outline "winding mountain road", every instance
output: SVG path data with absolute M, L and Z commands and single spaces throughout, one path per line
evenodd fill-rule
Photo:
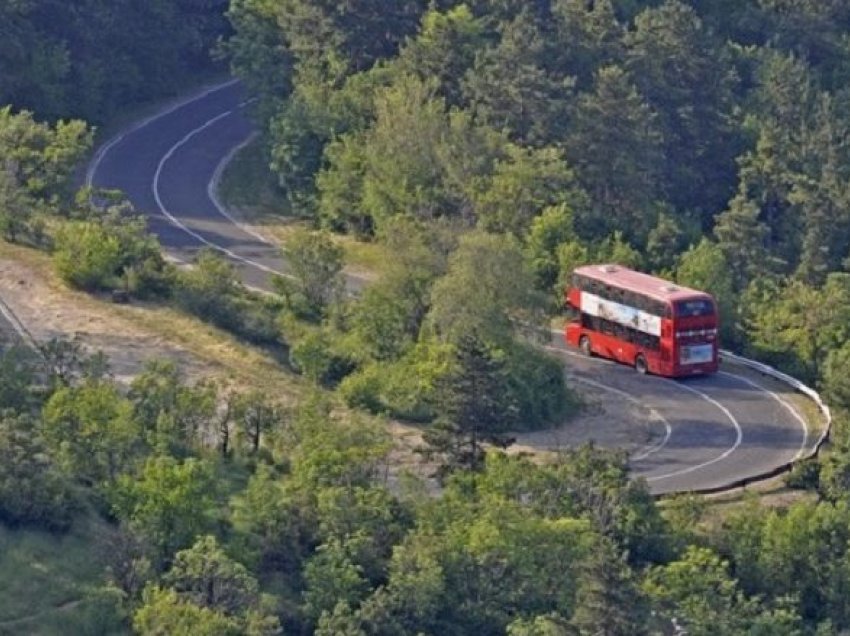
M 149 219 L 150 227 L 173 258 L 189 262 L 201 247 L 211 247 L 224 253 L 238 266 L 246 285 L 269 290 L 269 276 L 274 272 L 285 274 L 286 268 L 279 249 L 233 219 L 215 198 L 215 183 L 222 167 L 255 128 L 244 113 L 248 98 L 239 82 L 229 82 L 207 89 L 136 124 L 101 147 L 89 166 L 87 181 L 96 187 L 120 189 Z M 588 384 L 618 400 L 627 400 L 651 411 L 657 430 L 650 445 L 631 455 L 632 473 L 647 479 L 654 494 L 716 488 L 750 476 L 761 474 L 799 457 L 816 443 L 807 429 L 805 421 L 786 400 L 746 378 L 727 372 L 680 381 L 637 375 L 632 369 L 606 361 L 582 357 L 575 351 L 565 349 L 562 338 L 554 334 L 552 346 L 564 360 L 573 382 Z M 354 279 L 348 283 L 355 288 L 361 283 Z

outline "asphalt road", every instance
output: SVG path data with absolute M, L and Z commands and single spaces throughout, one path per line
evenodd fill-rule
M 150 226 L 172 257 L 189 262 L 201 247 L 211 247 L 224 253 L 236 263 L 247 285 L 270 290 L 270 275 L 287 271 L 279 249 L 238 225 L 212 196 L 214 178 L 233 150 L 250 136 L 254 128 L 245 113 L 246 95 L 239 84 L 231 82 L 196 94 L 125 131 L 102 147 L 91 163 L 87 179 L 95 186 L 123 190 L 139 211 L 148 215 Z M 589 359 L 565 348 L 559 335 L 553 334 L 553 346 L 563 358 L 574 382 L 591 384 L 609 393 L 611 398 L 639 403 L 654 413 L 657 432 L 649 446 L 631 456 L 633 474 L 646 478 L 655 494 L 713 488 L 769 471 L 796 458 L 815 443 L 802 418 L 782 399 L 744 378 L 724 372 L 712 376 L 676 381 L 636 374 L 631 368 L 598 359 Z M 361 283 L 353 279 L 349 284 L 355 288 Z

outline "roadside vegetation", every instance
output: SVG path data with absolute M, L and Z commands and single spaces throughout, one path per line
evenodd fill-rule
M 73 10 L 34 0 L 0 7 L 0 62 L 10 70 L 0 94 L 0 174 L 0 231 L 6 241 L 43 250 L 67 286 L 119 302 L 146 303 L 178 331 L 200 319 L 275 358 L 282 372 L 300 374 L 297 396 L 265 377 L 260 386 L 185 377 L 172 359 L 154 359 L 126 385 L 112 378 L 108 359 L 62 339 L 42 343 L 40 358 L 7 351 L 0 358 L 0 530 L 4 576 L 22 576 L 0 609 L 0 632 L 185 634 L 392 634 L 629 635 L 670 633 L 673 619 L 691 635 L 832 635 L 850 629 L 850 383 L 850 298 L 846 82 L 850 12 L 842 2 L 734 3 L 553 0 L 549 2 L 332 2 L 321 0 L 86 4 Z M 658 505 L 643 482 L 630 480 L 625 453 L 584 446 L 543 461 L 502 452 L 516 432 L 564 422 L 578 407 L 559 364 L 536 348 L 535 330 L 558 311 L 565 279 L 577 264 L 614 260 L 712 291 L 722 307 L 725 343 L 819 386 L 835 410 L 831 452 L 794 475 L 792 483 L 809 491 L 798 501 L 707 509 L 704 501 L 682 496 Z M 178 90 L 194 72 L 215 69 L 206 54 L 212 46 L 258 97 L 255 114 L 261 135 L 224 189 L 263 220 L 276 213 L 300 221 L 281 241 L 292 272 L 268 297 L 244 288 L 231 264 L 205 251 L 190 270 L 175 268 L 120 193 L 73 191 L 73 171 L 92 146 L 93 127 L 129 105 Z M 418 426 L 433 482 L 391 472 L 387 416 Z M 380 275 L 355 294 L 345 293 L 347 254 L 380 264 Z

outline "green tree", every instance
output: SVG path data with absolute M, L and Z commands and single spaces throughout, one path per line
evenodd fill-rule
M 147 362 L 142 372 L 133 379 L 127 396 L 133 404 L 133 417 L 144 431 L 151 446 L 178 454 L 185 453 L 197 443 L 201 431 L 212 421 L 216 408 L 216 390 L 212 384 L 203 382 L 191 387 L 185 383 L 176 364 L 172 360 L 154 359 Z
M 17 415 L 4 410 L 0 415 L 0 520 L 11 526 L 30 525 L 56 532 L 66 531 L 70 526 L 75 508 L 74 495 L 65 475 L 60 472 L 47 451 L 37 423 L 28 415 Z
M 10 410 L 17 413 L 25 412 L 37 404 L 38 400 L 34 390 L 36 378 L 36 361 L 32 359 L 30 350 L 23 347 L 13 346 L 0 353 L 0 410 Z
M 574 239 L 574 215 L 571 208 L 566 203 L 546 208 L 541 214 L 532 220 L 526 239 L 525 251 L 527 260 L 536 280 L 536 287 L 544 292 L 553 289 L 558 281 L 559 267 L 557 255 L 558 246 Z
M 706 548 L 689 547 L 680 559 L 653 569 L 648 574 L 644 588 L 654 608 L 668 618 L 675 618 L 691 635 L 700 636 L 746 633 L 744 629 L 746 616 L 750 611 L 748 602 L 739 591 L 735 580 L 729 576 L 729 564 Z
M 575 105 L 574 122 L 565 144 L 575 168 L 577 180 L 588 193 L 590 205 L 576 220 L 582 235 L 601 239 L 615 229 L 623 231 L 628 239 L 643 243 L 655 220 L 657 203 L 664 197 L 661 179 L 663 172 L 663 135 L 655 112 L 638 91 L 629 75 L 619 66 L 601 68 L 595 75 L 594 92 L 581 94 Z
M 287 299 L 288 305 L 299 315 L 315 320 L 321 318 L 332 304 L 338 300 L 343 289 L 343 280 L 341 273 L 344 266 L 344 251 L 325 233 L 302 230 L 295 233 L 287 240 L 284 253 L 294 278 L 290 279 L 277 278 L 276 283 L 279 292 Z
M 699 211 L 705 223 L 727 201 L 734 187 L 734 157 L 738 154 L 733 131 L 738 79 L 729 54 L 711 32 L 706 29 L 693 8 L 677 0 L 669 0 L 659 6 L 645 9 L 636 17 L 634 27 L 626 37 L 626 68 L 649 105 L 658 115 L 658 123 L 663 137 L 664 159 L 664 174 L 668 175 L 665 191 L 673 208 Z
M 92 145 L 93 133 L 81 120 L 60 121 L 53 125 L 36 122 L 32 113 L 27 111 L 13 113 L 11 106 L 0 108 L 0 155 L 4 172 L 11 177 L 13 184 L 31 197 L 49 202 L 70 202 L 73 173 L 75 167 Z
M 534 291 L 533 279 L 517 242 L 509 237 L 475 231 L 462 237 L 458 248 L 450 257 L 447 274 L 435 283 L 431 296 L 431 307 L 427 320 L 445 340 L 453 341 L 464 334 L 473 333 L 492 342 L 502 342 L 515 328 L 514 318 L 531 322 L 544 301 Z
M 823 369 L 823 383 L 825 396 L 829 404 L 844 410 L 850 410 L 850 377 L 847 373 L 847 369 L 850 368 L 850 342 L 844 342 L 838 347 L 829 351 Z
M 534 218 L 548 207 L 582 199 L 575 189 L 573 176 L 561 153 L 555 148 L 528 149 L 510 145 L 506 148 L 506 157 L 495 162 L 494 168 L 485 188 L 472 197 L 479 226 L 488 231 L 499 233 L 509 232 L 518 237 L 523 236 Z
M 237 395 L 234 404 L 234 418 L 238 427 L 237 436 L 243 440 L 250 453 L 256 455 L 259 451 L 264 438 L 283 425 L 285 420 L 284 411 L 281 405 L 271 400 L 268 395 L 258 390 L 254 390 Z
M 209 535 L 198 539 L 192 547 L 178 552 L 168 572 L 163 576 L 163 582 L 173 590 L 181 601 L 222 614 L 239 621 L 246 633 L 260 635 L 281 633 L 277 618 L 266 613 L 262 606 L 258 583 L 244 566 L 228 557 L 219 546 L 215 538 Z
M 339 602 L 352 607 L 356 606 L 365 596 L 368 590 L 368 584 L 362 573 L 362 568 L 355 563 L 348 551 L 346 541 L 332 540 L 319 546 L 313 556 L 306 562 L 303 575 L 305 580 L 304 607 L 306 613 L 313 621 L 317 621 L 322 614 L 332 612 Z
M 437 389 L 437 421 L 423 435 L 426 456 L 435 455 L 443 457 L 439 473 L 443 477 L 457 469 L 476 471 L 480 469 L 485 451 L 484 443 L 505 447 L 512 441 L 502 435 L 515 420 L 518 410 L 515 404 L 511 403 L 503 390 L 505 379 L 505 362 L 498 353 L 489 350 L 484 342 L 471 335 L 460 338 L 455 345 L 455 366 L 440 382 Z
M 110 490 L 109 496 L 114 512 L 118 518 L 125 521 L 151 545 L 158 560 L 166 559 L 177 550 L 189 546 L 197 536 L 211 529 L 216 492 L 216 486 L 211 466 L 202 460 L 188 459 L 181 462 L 169 456 L 154 456 L 147 459 L 138 476 L 127 474 L 121 475 Z
M 141 451 L 139 429 L 132 418 L 132 405 L 124 398 L 115 384 L 104 381 L 89 381 L 78 387 L 67 387 L 57 390 L 46 403 L 43 410 L 45 442 L 58 463 L 67 472 L 85 483 L 101 486 L 114 479 L 122 472 L 132 468 Z
M 718 216 L 714 231 L 719 246 L 723 252 L 734 274 L 736 287 L 741 290 L 753 279 L 771 272 L 773 263 L 769 260 L 766 246 L 768 228 L 760 219 L 759 208 L 740 194 L 731 201 L 729 209 Z
M 232 500 L 233 511 L 231 519 L 235 532 L 235 542 L 240 558 L 261 573 L 272 572 L 292 573 L 299 571 L 303 560 L 315 541 L 315 515 L 293 489 L 287 488 L 281 476 L 266 464 L 259 464 L 244 490 Z
M 557 138 L 565 118 L 565 107 L 571 94 L 572 80 L 551 72 L 557 68 L 545 68 L 548 51 L 546 34 L 541 33 L 540 24 L 531 11 L 522 11 L 512 21 L 501 24 L 498 45 L 480 48 L 473 67 L 467 72 L 463 82 L 464 94 L 473 112 L 487 124 L 498 130 L 506 130 L 513 141 L 521 144 L 542 145 L 552 138 Z
M 227 616 L 222 612 L 183 601 L 174 590 L 150 587 L 145 590 L 142 603 L 133 616 L 133 626 L 136 632 L 145 636 L 157 636 L 163 634 L 196 634 L 200 636 L 236 636 L 245 633 L 237 620 Z
M 848 339 L 850 291 L 850 276 L 843 273 L 834 273 L 829 275 L 822 288 L 817 289 L 798 281 L 792 281 L 782 286 L 765 301 L 758 303 L 750 303 L 752 314 L 748 330 L 754 350 L 781 364 L 792 365 L 792 370 L 809 379 L 817 378 L 829 352 L 838 348 Z
M 626 29 L 618 17 L 623 15 L 622 2 L 612 2 L 612 0 L 601 0 L 589 4 L 579 0 L 555 0 L 552 4 L 552 11 L 555 22 L 555 34 L 559 45 L 556 52 L 558 66 L 566 69 L 577 78 L 578 87 L 586 87 L 592 82 L 594 73 L 599 69 L 619 62 L 623 59 L 624 51 L 623 41 Z
M 65 281 L 81 289 L 92 291 L 112 288 L 117 285 L 118 275 L 122 258 L 120 241 L 99 224 L 93 222 L 77 221 L 61 226 L 56 235 L 56 251 L 54 257 L 56 267 L 59 274 Z
M 704 238 L 697 244 L 682 254 L 676 273 L 676 280 L 683 284 L 712 294 L 716 300 L 720 323 L 720 328 L 723 341 L 732 344 L 738 344 L 740 336 L 738 329 L 738 299 L 734 286 L 734 273 L 719 245 Z
M 609 540 L 601 538 L 584 563 L 581 569 L 579 589 L 576 600 L 576 608 L 571 621 L 578 629 L 580 634 L 604 634 L 608 636 L 647 634 L 648 609 L 635 583 L 633 574 L 628 564 L 617 552 L 616 546 Z
M 460 4 L 443 12 L 431 9 L 423 15 L 419 33 L 405 43 L 399 55 L 398 64 L 403 71 L 416 74 L 423 79 L 435 78 L 439 80 L 440 92 L 450 106 L 459 106 L 462 100 L 461 83 L 465 73 L 473 65 L 476 53 L 484 44 L 487 33 L 482 19 L 475 16 L 467 4 Z

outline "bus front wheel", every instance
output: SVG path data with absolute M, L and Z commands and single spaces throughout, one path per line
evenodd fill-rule
M 642 375 L 646 374 L 648 370 L 647 363 L 645 357 L 640 353 L 635 359 L 634 365 L 637 372 Z
M 592 354 L 592 349 L 590 340 L 588 336 L 582 335 L 579 341 L 579 347 L 584 355 L 590 357 Z

